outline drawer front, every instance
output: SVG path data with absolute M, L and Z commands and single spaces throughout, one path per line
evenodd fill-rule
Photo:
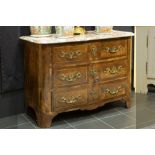
M 74 87 L 67 88 L 57 89 L 57 91 L 54 95 L 54 107 L 60 109 L 67 108 L 71 108 L 71 107 L 75 108 L 81 105 L 87 104 L 87 86 L 83 85 Z
M 98 82 L 110 80 L 116 80 L 114 79 L 119 78 L 126 77 L 128 72 L 128 64 L 127 59 L 121 59 L 123 60 L 115 61 L 105 62 L 103 63 L 91 64 L 89 68 L 89 81 L 95 83 L 93 82 Z
M 59 86 L 72 85 L 86 83 L 87 81 L 87 66 L 83 66 L 81 67 L 70 67 L 66 69 L 55 70 L 54 73 L 54 86 Z
M 123 39 L 125 38 L 121 39 L 109 40 L 106 40 L 102 42 L 101 43 L 100 52 L 101 50 L 101 59 L 108 58 L 112 58 L 120 56 L 127 56 L 127 45 L 128 45 L 127 43 L 127 39 Z
M 101 80 L 105 81 L 106 80 L 113 80 L 113 79 L 115 80 L 117 78 L 125 77 L 127 76 L 128 68 L 127 63 L 128 65 L 127 60 L 120 60 L 118 61 L 114 61 L 106 63 L 102 63 L 100 67 L 101 71 Z
M 70 63 L 74 63 L 72 64 L 79 62 L 86 62 L 88 58 L 87 53 L 87 44 L 76 44 L 74 45 L 70 45 L 58 46 L 53 48 L 54 54 L 53 60 L 54 64 L 62 64 L 64 65 Z
M 118 81 L 107 83 L 101 85 L 100 88 L 101 94 L 100 92 L 101 96 L 101 100 L 106 100 L 115 98 L 125 95 L 127 92 L 127 81 L 125 80 L 123 81 Z

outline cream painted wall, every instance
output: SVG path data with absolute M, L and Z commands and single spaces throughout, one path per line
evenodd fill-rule
M 154 79 L 155 81 L 155 27 L 150 29 L 149 28 L 148 35 L 148 58 L 147 56 L 148 60 L 148 64 L 147 77 L 150 79 Z
M 136 27 L 135 28 L 135 56 L 134 63 L 135 61 L 134 76 L 134 82 L 135 92 L 138 93 L 142 93 L 146 94 L 148 92 L 147 85 L 148 84 L 153 83 L 151 84 L 155 83 L 155 80 L 152 81 L 152 79 L 148 79 L 147 74 L 147 70 L 148 54 L 148 49 L 147 47 L 148 41 L 147 37 L 150 35 L 148 35 L 150 31 L 151 30 L 155 30 L 155 27 L 145 26 L 138 26 Z M 155 62 L 155 57 L 154 59 L 154 64 Z M 152 69 L 153 68 L 149 69 L 152 70 Z

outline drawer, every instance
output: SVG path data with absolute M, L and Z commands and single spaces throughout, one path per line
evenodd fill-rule
M 53 60 L 54 64 L 64 64 L 62 65 L 73 63 L 73 64 L 79 62 L 87 62 L 88 57 L 87 52 L 87 44 L 72 44 L 74 45 L 69 45 L 57 46 L 53 48 L 54 53 Z
M 66 88 L 57 89 L 56 93 L 54 93 L 54 107 L 60 109 L 64 108 L 68 108 L 75 107 L 75 108 L 81 105 L 87 104 L 87 86 L 83 85 L 79 86 Z
M 127 76 L 128 68 L 128 63 L 126 59 L 122 59 L 124 60 L 114 61 L 107 62 L 96 64 L 91 65 L 90 69 L 89 70 L 90 80 L 91 82 L 98 81 L 115 80 L 117 78 L 125 77 Z
M 121 56 L 127 56 L 127 39 L 123 39 L 125 38 L 121 39 L 109 40 L 105 40 L 105 41 L 101 43 L 101 49 L 100 47 L 101 53 L 101 58 L 111 58 Z
M 81 66 L 83 67 L 76 66 L 78 67 L 71 67 L 64 69 L 60 69 L 60 70 L 58 69 L 54 71 L 54 86 L 62 86 L 69 85 L 67 86 L 78 84 L 86 83 L 87 81 L 87 66 Z
M 127 82 L 126 80 L 122 80 L 120 81 L 116 81 L 108 83 L 101 84 L 100 87 L 101 100 L 105 100 L 112 99 L 122 96 L 124 96 L 127 92 Z
M 115 61 L 105 62 L 101 63 L 91 64 L 89 70 L 89 81 L 91 82 L 95 82 L 111 80 L 116 80 L 114 79 L 119 78 L 126 77 L 128 72 L 128 64 L 127 59 L 121 59 L 123 60 Z
M 100 66 L 101 71 L 101 75 L 100 76 L 101 80 L 105 81 L 106 80 L 115 80 L 117 78 L 125 77 L 127 76 L 128 68 L 127 64 L 128 64 L 127 60 L 125 59 L 123 60 L 115 61 L 104 63 L 103 62 Z

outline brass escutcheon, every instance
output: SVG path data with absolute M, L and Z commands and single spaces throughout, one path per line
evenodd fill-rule
M 91 95 L 92 99 L 96 99 L 98 95 L 97 91 L 93 90 L 90 92 L 90 97 Z
M 95 57 L 97 56 L 97 50 L 98 52 L 97 47 L 92 47 L 91 50 L 92 55 Z
M 93 79 L 94 78 L 95 81 L 98 81 L 99 79 L 98 73 L 95 69 L 91 69 L 93 70 L 90 70 L 90 75 Z

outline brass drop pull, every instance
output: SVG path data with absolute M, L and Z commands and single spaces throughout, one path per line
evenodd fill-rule
M 75 96 L 77 97 L 74 96 L 69 97 L 71 98 L 62 97 L 59 102 L 63 103 L 70 104 L 80 103 L 82 99 L 82 97 L 80 96 Z
M 92 47 L 91 50 L 92 55 L 95 57 L 97 56 L 97 51 L 98 51 L 97 47 Z
M 95 69 L 91 69 L 93 70 L 90 70 L 90 76 L 96 81 L 100 80 L 99 79 L 99 77 L 96 70 Z
M 112 48 L 108 47 L 104 48 L 104 51 L 108 53 L 116 53 L 120 51 L 122 47 L 123 46 L 119 46 L 117 47 L 110 47 Z
M 112 68 L 108 67 L 106 68 L 104 72 L 107 74 L 117 74 L 123 70 L 123 67 L 122 66 L 118 66 L 118 67 L 113 66 Z
M 62 74 L 60 79 L 63 81 L 72 82 L 73 82 L 81 78 L 82 76 L 80 72 L 76 72 L 76 73 L 69 75 Z
M 102 89 L 104 93 L 112 95 L 114 95 L 120 92 L 120 91 L 122 87 L 120 86 L 117 88 L 112 88 L 114 89 L 105 88 L 107 89 L 104 88 Z
M 73 51 L 67 52 L 62 51 L 59 56 L 62 58 L 70 59 L 71 60 L 77 58 L 81 55 L 81 53 L 78 49 L 77 51 Z

